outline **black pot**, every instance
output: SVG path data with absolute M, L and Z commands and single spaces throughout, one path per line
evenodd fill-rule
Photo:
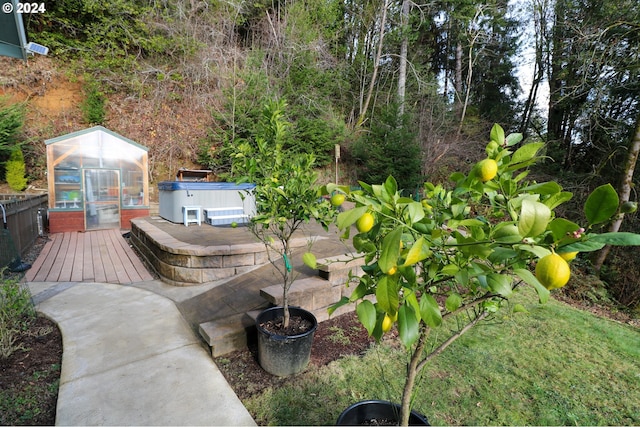
M 258 359 L 262 368 L 273 375 L 280 376 L 289 376 L 300 372 L 306 368 L 310 359 L 313 336 L 318 324 L 316 317 L 309 311 L 296 307 L 289 307 L 290 317 L 301 317 L 311 322 L 312 326 L 308 331 L 302 334 L 287 336 L 274 334 L 260 326 L 265 322 L 279 318 L 283 316 L 283 307 L 273 307 L 264 310 L 256 317 L 256 324 L 258 332 Z
M 371 425 L 367 422 L 374 419 L 383 420 L 396 420 L 398 424 L 400 420 L 401 405 L 395 403 L 379 400 L 369 400 L 356 403 L 347 408 L 338 418 L 336 425 Z M 421 425 L 428 426 L 430 425 L 426 417 L 415 411 L 411 411 L 409 419 L 409 425 Z

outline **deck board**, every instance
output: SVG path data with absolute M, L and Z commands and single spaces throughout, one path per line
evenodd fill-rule
M 91 244 L 91 233 L 82 233 L 82 242 L 83 248 L 87 248 L 83 256 L 83 261 L 82 268 L 77 268 L 80 272 L 81 280 L 88 281 L 95 281 L 95 276 L 93 263 L 93 259 L 90 252 Z
M 76 239 L 74 257 L 74 265 L 83 266 L 83 268 L 78 268 L 72 269 L 71 274 L 70 281 L 75 282 L 82 281 L 83 276 L 84 264 L 84 236 L 79 233 L 75 233 L 76 235 Z
M 127 284 L 154 279 L 117 229 L 113 230 L 100 230 L 84 232 L 73 232 L 57 233 L 50 236 L 50 241 L 46 243 L 38 258 L 33 264 L 31 269 L 27 271 L 26 280 L 30 282 L 99 282 Z

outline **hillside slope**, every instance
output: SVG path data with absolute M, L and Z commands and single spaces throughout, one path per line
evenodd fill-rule
M 150 177 L 153 182 L 173 178 L 178 167 L 194 167 L 193 161 L 198 147 L 207 133 L 207 127 L 211 125 L 209 109 L 214 107 L 201 101 L 195 102 L 176 81 L 153 82 L 145 87 L 143 92 L 136 96 L 119 93 L 107 94 L 105 127 L 110 129 L 149 148 L 150 154 Z M 23 130 L 24 139 L 28 144 L 25 150 L 30 183 L 33 187 L 46 188 L 46 159 L 45 140 L 93 126 L 83 119 L 82 104 L 86 96 L 81 79 L 64 69 L 66 64 L 50 57 L 32 57 L 26 62 L 11 58 L 0 58 L 0 66 L 3 70 L 0 80 L 0 96 L 7 97 L 9 103 L 22 102 L 26 103 L 26 118 Z M 215 94 L 211 94 L 211 99 L 215 99 Z

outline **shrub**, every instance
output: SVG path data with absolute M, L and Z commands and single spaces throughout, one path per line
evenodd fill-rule
M 5 359 L 21 348 L 21 347 L 15 343 L 20 333 L 26 330 L 28 326 L 35 317 L 35 310 L 32 303 L 30 293 L 28 289 L 20 285 L 19 281 L 13 280 L 0 281 L 0 358 Z
M 94 83 L 89 85 L 88 89 L 86 91 L 86 97 L 81 107 L 84 119 L 87 123 L 99 125 L 104 123 L 106 114 L 105 105 L 106 98 L 104 92 L 100 90 L 97 84 Z
M 12 152 L 6 165 L 6 180 L 12 190 L 17 191 L 21 191 L 26 188 L 27 180 L 25 176 L 26 171 L 24 157 L 21 148 L 15 148 Z

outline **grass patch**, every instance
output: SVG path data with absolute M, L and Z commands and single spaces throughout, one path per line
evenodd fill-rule
M 43 401 L 53 400 L 54 404 L 58 391 L 59 383 L 59 379 L 51 380 L 52 378 L 59 377 L 60 369 L 59 365 L 54 364 L 41 371 L 34 372 L 25 382 L 26 385 L 21 384 L 15 387 L 10 387 L 5 390 L 0 390 L 0 410 L 3 414 L 0 416 L 1 424 L 14 425 L 28 425 L 41 424 L 41 418 L 47 409 L 43 407 Z M 43 379 L 51 382 L 45 387 L 43 387 Z
M 435 360 L 424 372 L 417 388 L 414 408 L 427 416 L 431 424 L 480 425 L 640 425 L 640 343 L 640 330 L 600 318 L 556 301 L 543 305 L 533 302 L 534 295 L 526 295 L 518 297 L 530 312 L 483 323 L 457 342 Z M 295 380 L 244 401 L 259 425 L 329 425 L 334 423 L 341 411 L 354 402 L 365 399 L 383 399 L 399 401 L 404 375 L 405 353 L 387 342 L 372 349 L 363 358 L 349 357 L 297 376 Z

